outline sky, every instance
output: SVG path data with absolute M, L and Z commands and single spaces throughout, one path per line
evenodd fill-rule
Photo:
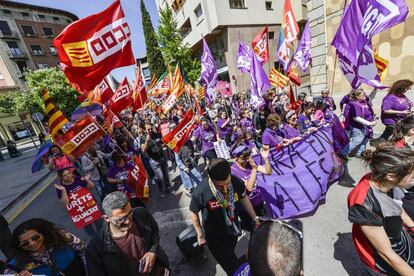
M 16 0 L 15 2 L 19 2 L 65 10 L 74 14 L 81 19 L 92 14 L 102 11 L 110 5 L 114 0 Z M 140 2 L 142 0 L 121 0 L 121 4 L 128 21 L 132 36 L 132 46 L 135 58 L 141 57 L 145 55 L 145 43 L 141 21 Z M 135 80 L 134 65 L 113 70 L 112 73 L 120 82 L 126 75 L 129 81 Z M 147 9 L 150 14 L 155 31 L 158 25 L 159 18 L 156 6 L 155 0 L 144 0 Z

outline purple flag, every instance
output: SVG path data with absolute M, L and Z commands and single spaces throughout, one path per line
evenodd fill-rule
M 408 9 L 404 0 L 380 0 L 353 0 L 350 5 L 346 10 L 332 44 L 340 52 L 350 60 L 353 64 L 357 64 L 361 52 L 363 52 L 365 45 L 371 43 L 372 38 L 374 35 L 392 27 L 406 20 Z
M 209 102 L 213 102 L 213 99 L 215 91 L 214 88 L 216 87 L 217 81 L 217 68 L 216 63 L 212 54 L 205 39 L 203 37 L 203 54 L 201 57 L 201 63 L 202 67 L 200 77 L 200 81 L 206 88 L 206 96 Z
M 311 61 L 311 49 L 312 41 L 311 32 L 309 24 L 309 20 L 304 28 L 302 36 L 295 54 L 294 59 L 296 63 L 301 69 L 304 73 L 307 70 Z
M 340 159 L 336 155 L 332 146 L 333 139 L 331 127 L 325 127 L 305 137 L 300 141 L 279 150 L 271 149 L 269 158 L 273 171 L 271 175 L 258 174 L 257 179 L 257 185 L 259 188 L 260 194 L 271 210 L 272 217 L 276 218 L 285 219 L 297 217 L 314 211 L 320 203 L 325 197 L 330 183 L 335 181 L 343 174 L 343 165 Z M 260 155 L 253 156 L 257 164 L 265 164 Z
M 251 62 L 251 52 L 253 52 L 248 45 L 240 41 L 239 42 L 239 47 L 237 61 L 237 68 L 243 73 L 248 73 L 250 72 Z
M 251 91 L 252 103 L 254 108 L 258 108 L 259 106 L 264 104 L 265 102 L 262 97 L 271 87 L 269 79 L 265 72 L 256 55 L 252 50 L 250 54 L 251 62 L 250 70 L 251 82 Z

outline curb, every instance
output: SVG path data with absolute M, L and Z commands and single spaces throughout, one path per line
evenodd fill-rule
M 3 215 L 9 212 L 14 208 L 18 206 L 21 201 L 25 198 L 33 191 L 37 188 L 37 186 L 50 176 L 53 173 L 50 171 L 49 170 L 46 174 L 41 177 L 31 185 L 23 192 L 16 198 L 12 201 L 5 207 L 1 210 L 1 214 Z M 33 197 L 32 201 L 34 199 Z

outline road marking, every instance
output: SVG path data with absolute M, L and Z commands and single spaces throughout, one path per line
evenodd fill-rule
M 22 205 L 17 208 L 10 216 L 7 220 L 9 223 L 10 225 L 16 218 L 16 217 L 20 215 L 40 194 L 44 192 L 47 187 L 54 181 L 56 180 L 56 176 L 55 176 L 43 187 L 42 187 L 37 191 L 30 197 L 25 201 L 24 201 Z

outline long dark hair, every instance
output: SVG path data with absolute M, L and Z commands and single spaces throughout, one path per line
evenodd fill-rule
M 404 138 L 404 136 L 408 133 L 410 129 L 414 128 L 414 116 L 410 116 L 398 121 L 395 126 L 393 134 L 391 141 L 394 143 Z
M 22 223 L 16 227 L 12 234 L 11 245 L 11 250 L 13 256 L 20 259 L 24 259 L 30 256 L 30 252 L 26 251 L 19 247 L 20 242 L 19 237 L 26 232 L 30 230 L 34 230 L 41 234 L 44 238 L 45 247 L 48 249 L 53 248 L 58 248 L 68 244 L 70 240 L 61 232 L 59 227 L 53 223 L 43 219 L 39 218 L 35 218 L 26 221 Z

